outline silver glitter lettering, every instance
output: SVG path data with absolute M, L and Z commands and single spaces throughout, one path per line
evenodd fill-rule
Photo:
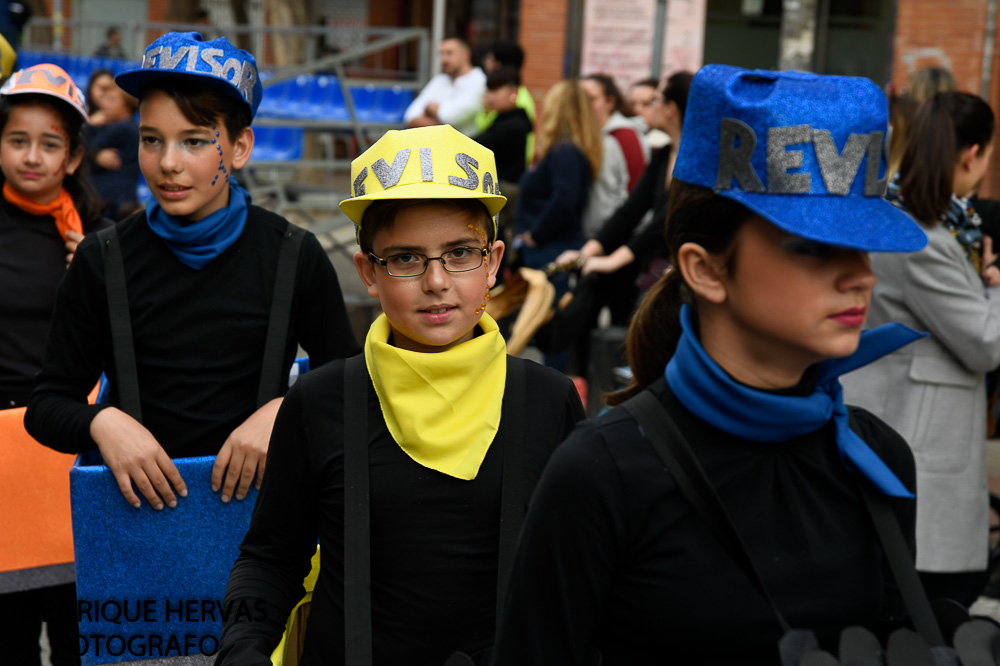
M 164 46 L 160 57 L 159 69 L 172 70 L 176 69 L 182 59 L 193 51 L 195 47 L 189 46 L 179 47 L 174 54 L 170 47 Z M 190 57 L 189 62 L 190 65 Z
M 420 156 L 422 181 L 427 182 L 433 182 L 434 177 L 433 172 L 432 152 L 430 148 L 420 148 L 419 151 Z
M 400 180 L 408 160 L 411 150 L 407 148 L 397 152 L 391 166 L 381 157 L 371 165 L 372 171 L 375 174 L 384 190 L 388 189 L 396 185 Z
M 237 86 L 249 104 L 254 105 L 254 90 L 258 77 L 256 67 L 248 61 L 243 63 L 242 70 L 239 75 Z
M 483 185 L 482 189 L 483 193 L 494 194 L 494 183 L 493 178 L 491 173 L 487 171 L 483 177 Z
M 719 165 L 715 190 L 726 190 L 731 189 L 733 177 L 737 180 L 739 187 L 746 192 L 765 192 L 765 188 L 753 168 L 751 161 L 757 142 L 756 135 L 750 126 L 737 119 L 723 118 L 720 123 Z
M 812 134 L 810 125 L 789 126 L 768 128 L 767 149 L 768 193 L 787 194 L 808 193 L 811 186 L 811 178 L 809 173 L 788 173 L 788 169 L 801 167 L 803 162 L 803 150 L 787 150 L 787 146 L 810 142 Z
M 365 191 L 364 181 L 367 176 L 367 167 L 363 167 L 353 182 L 354 195 L 357 197 L 364 196 L 366 192 Z
M 828 193 L 839 195 L 848 195 L 856 176 L 862 160 L 865 155 L 869 141 L 868 135 L 862 134 L 851 134 L 842 152 L 838 153 L 835 142 L 829 130 L 813 130 L 812 138 L 821 173 Z
M 223 65 L 222 79 L 223 78 L 234 83 L 238 82 L 242 67 L 242 62 L 234 58 L 229 58 Z
M 456 185 L 472 190 L 478 189 L 479 178 L 477 173 L 472 169 L 479 167 L 478 162 L 468 154 L 462 153 L 458 153 L 455 157 L 456 163 L 463 168 L 468 177 L 465 179 L 455 176 L 449 176 L 448 180 L 449 184 Z
M 888 154 L 885 144 L 884 133 L 880 131 L 869 133 L 867 156 L 866 161 L 864 195 L 881 197 L 885 195 L 887 187 L 888 170 L 886 169 L 882 178 L 879 178 L 879 172 L 883 162 L 883 157 Z
M 143 59 L 141 66 L 143 68 L 150 68 L 155 67 L 157 57 L 161 55 L 163 47 L 156 47 L 144 52 Z
M 201 60 L 210 66 L 212 75 L 219 77 L 223 77 L 222 70 L 222 65 L 216 58 L 223 56 L 225 52 L 221 49 L 215 48 L 208 48 L 202 50 L 200 54 Z
M 42 73 L 47 80 L 52 85 L 56 87 L 63 85 L 67 82 L 67 78 L 58 75 L 54 76 L 49 71 L 45 70 L 41 70 Z

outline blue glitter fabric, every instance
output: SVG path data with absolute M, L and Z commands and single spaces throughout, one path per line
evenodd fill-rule
M 89 642 L 81 660 L 84 665 L 129 661 L 151 657 L 172 657 L 217 651 L 223 623 L 222 612 L 243 613 L 244 618 L 260 612 L 253 608 L 224 608 L 222 602 L 229 573 L 238 554 L 238 547 L 248 527 L 257 495 L 252 486 L 245 499 L 222 503 L 220 493 L 211 491 L 211 472 L 214 456 L 173 460 L 187 485 L 189 496 L 178 499 L 178 507 L 155 512 L 144 500 L 139 510 L 126 503 L 114 478 L 94 452 L 82 455 L 70 472 L 73 532 L 81 635 Z
M 823 76 L 810 73 L 749 70 L 724 65 L 705 65 L 692 80 L 683 126 L 683 135 L 673 176 L 681 181 L 710 188 L 742 204 L 789 233 L 825 243 L 868 251 L 917 251 L 926 245 L 926 235 L 910 217 L 884 200 L 887 152 L 885 144 L 889 106 L 883 92 L 870 80 L 857 77 Z
M 251 118 L 255 115 L 262 97 L 262 88 L 254 56 L 246 51 L 235 47 L 224 37 L 205 42 L 201 34 L 194 32 L 181 33 L 173 32 L 164 35 L 153 42 L 146 48 L 140 68 L 119 73 L 114 80 L 123 90 L 140 99 L 147 85 L 156 80 L 164 78 L 186 78 L 200 81 L 218 89 L 247 104 L 251 112 Z

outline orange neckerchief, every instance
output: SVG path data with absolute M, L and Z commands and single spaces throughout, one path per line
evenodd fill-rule
M 3 186 L 3 196 L 8 202 L 25 211 L 34 215 L 51 215 L 54 219 L 58 230 L 64 241 L 68 240 L 66 235 L 69 230 L 82 234 L 83 230 L 81 219 L 69 192 L 63 187 L 58 196 L 48 204 L 41 204 L 13 189 L 6 181 Z

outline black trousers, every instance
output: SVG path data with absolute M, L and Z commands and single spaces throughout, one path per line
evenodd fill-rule
M 47 634 L 51 650 L 51 666 L 80 666 L 75 584 L 69 583 L 61 585 L 0 595 L 0 643 L 3 647 L 5 663 L 29 666 L 41 666 L 39 641 L 43 621 L 47 623 Z

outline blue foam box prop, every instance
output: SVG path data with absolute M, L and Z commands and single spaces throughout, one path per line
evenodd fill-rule
M 211 473 L 214 457 L 183 458 L 173 460 L 188 488 L 188 497 L 178 498 L 177 508 L 155 511 L 143 498 L 141 508 L 136 509 L 125 501 L 114 478 L 95 450 L 81 455 L 70 472 L 70 480 L 81 658 L 84 665 L 214 653 L 218 650 L 224 613 L 253 613 L 253 609 L 223 608 L 225 587 L 240 544 L 249 524 L 257 493 L 253 487 L 244 499 L 222 503 L 220 493 L 211 491 Z

